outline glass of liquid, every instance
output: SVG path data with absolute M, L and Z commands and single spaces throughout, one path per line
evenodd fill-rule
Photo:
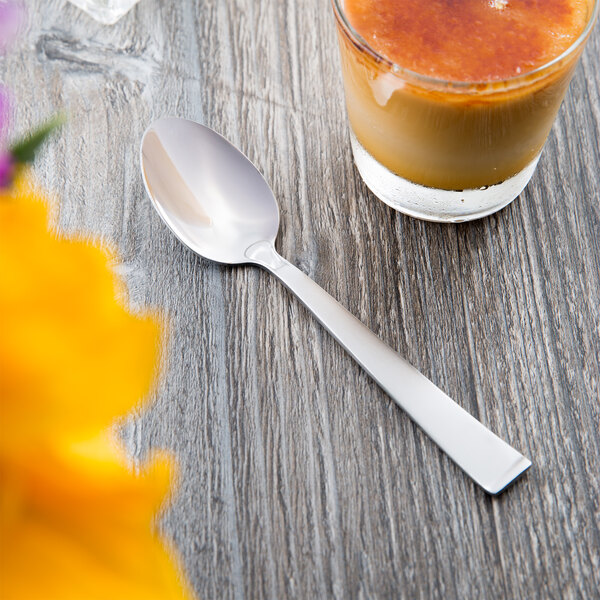
M 74 4 L 86 12 L 96 20 L 104 24 L 114 24 L 134 6 L 140 0 L 69 0 Z
M 441 0 L 332 0 L 341 52 L 341 62 L 354 160 L 361 176 L 374 195 L 401 212 L 422 219 L 444 222 L 457 222 L 477 219 L 499 210 L 515 199 L 529 182 L 598 13 L 598 0 L 464 0 L 453 2 Z

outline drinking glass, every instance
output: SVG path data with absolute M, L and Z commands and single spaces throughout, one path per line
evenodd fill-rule
M 114 24 L 136 4 L 140 0 L 69 0 L 75 5 L 85 11 L 95 19 L 104 24 Z
M 344 0 L 332 0 L 336 20 L 354 161 L 363 180 L 376 196 L 397 210 L 417 218 L 442 222 L 457 222 L 477 219 L 498 211 L 517 197 L 529 182 L 598 12 L 598 0 L 589 0 L 587 25 L 581 35 L 565 52 L 533 71 L 503 80 L 473 83 L 440 80 L 402 68 L 371 48 L 351 25 L 344 11 Z

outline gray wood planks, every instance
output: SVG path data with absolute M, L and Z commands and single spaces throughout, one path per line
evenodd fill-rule
M 60 108 L 69 112 L 69 123 L 41 156 L 35 171 L 43 184 L 60 195 L 59 222 L 64 231 L 87 231 L 118 246 L 133 307 L 160 307 L 171 322 L 162 382 L 151 410 L 128 421 L 123 432 L 132 454 L 141 461 L 152 447 L 170 448 L 180 457 L 180 492 L 161 524 L 180 550 L 191 580 L 201 598 L 594 598 L 600 588 L 600 68 L 600 34 L 594 32 L 532 182 L 517 201 L 495 216 L 467 225 L 429 225 L 395 213 L 370 195 L 352 166 L 332 16 L 327 1 L 183 0 L 176 2 L 145 0 L 115 26 L 102 27 L 62 0 L 29 0 L 30 24 L 16 50 L 0 62 L 1 77 L 14 91 L 16 128 L 23 130 Z M 138 171 L 138 139 L 154 117 L 167 114 L 186 116 L 216 128 L 244 150 L 270 181 L 280 204 L 282 226 L 277 248 L 474 415 L 534 460 L 530 474 L 498 499 L 485 496 L 408 420 L 276 281 L 255 268 L 223 268 L 192 255 L 171 236 L 147 203 Z

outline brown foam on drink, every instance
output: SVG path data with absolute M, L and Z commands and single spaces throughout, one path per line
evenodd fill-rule
M 344 10 L 350 23 L 374 50 L 400 66 L 427 76 L 451 81 L 482 82 L 508 78 L 529 72 L 545 64 L 561 54 L 580 36 L 588 21 L 591 4 L 589 0 L 345 0 Z

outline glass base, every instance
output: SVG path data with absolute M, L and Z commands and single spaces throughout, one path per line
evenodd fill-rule
M 70 0 L 70 2 L 86 12 L 92 17 L 103 24 L 110 25 L 115 23 L 135 5 L 140 0 Z
M 501 183 L 477 189 L 469 189 L 461 191 L 442 190 L 419 185 L 403 178 L 390 171 L 370 155 L 350 130 L 352 147 L 355 163 L 362 178 L 371 191 L 381 200 L 396 210 L 413 217 L 430 221 L 455 223 L 478 219 L 489 215 L 503 208 L 513 201 L 526 186 L 534 172 L 539 158 L 540 154 L 520 172 Z

